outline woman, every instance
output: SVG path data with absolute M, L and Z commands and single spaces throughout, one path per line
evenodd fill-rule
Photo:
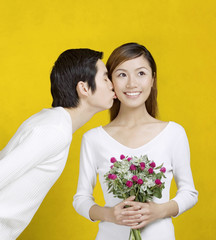
M 164 122 L 155 118 L 157 114 L 157 74 L 155 62 L 151 54 L 144 46 L 134 43 L 129 43 L 121 46 L 114 50 L 107 62 L 107 68 L 109 73 L 109 77 L 112 81 L 117 98 L 111 110 L 111 122 L 104 127 L 99 127 L 91 130 L 84 135 L 82 143 L 80 171 L 77 193 L 74 197 L 74 206 L 77 212 L 87 218 L 93 221 L 101 221 L 99 225 L 99 231 L 96 239 L 105 240 L 115 239 L 122 240 L 128 239 L 129 235 L 130 227 L 135 229 L 142 228 L 141 233 L 142 239 L 149 240 L 171 240 L 175 239 L 173 226 L 171 217 L 177 216 L 190 208 L 196 204 L 198 194 L 194 187 L 190 166 L 190 157 L 188 141 L 184 129 L 176 123 L 172 122 Z M 122 154 L 129 156 L 138 156 L 147 154 L 158 166 L 163 162 L 166 169 L 165 189 L 163 190 L 161 199 L 154 198 L 152 202 L 144 203 L 134 202 L 133 196 L 122 202 L 109 193 L 104 179 L 104 175 L 110 168 L 110 157 L 120 156 Z M 106 203 L 105 207 L 98 206 L 94 201 L 92 194 L 96 182 L 97 174 L 99 174 L 99 178 Z M 169 198 L 169 193 L 171 181 L 174 176 L 178 189 L 176 197 L 171 200 Z M 130 208 L 124 208 L 125 205 L 130 205 Z

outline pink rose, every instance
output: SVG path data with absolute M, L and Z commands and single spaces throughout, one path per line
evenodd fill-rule
M 126 158 L 125 157 L 122 153 L 122 155 L 120 155 L 120 159 L 122 160 Z
M 114 180 L 118 177 L 114 174 L 109 174 L 108 177 L 110 179 Z
M 145 167 L 145 163 L 143 162 L 141 162 L 140 165 L 141 167 Z
M 132 164 L 130 167 L 131 170 L 136 170 L 136 166 Z
M 117 175 L 113 174 L 112 175 L 112 180 L 115 180 L 117 177 Z
M 133 182 L 131 181 L 127 181 L 126 184 L 126 186 L 130 188 L 131 187 L 133 186 Z
M 166 169 L 167 168 L 163 167 L 159 170 L 164 173 L 166 172 Z
M 128 160 L 129 161 L 133 158 L 130 157 L 126 159 Z
M 159 180 L 161 179 L 156 179 L 155 182 L 157 185 L 161 185 L 163 183 Z
M 151 162 L 153 163 L 150 163 L 150 165 L 153 169 L 156 165 L 155 162 Z
M 137 182 L 138 178 L 135 174 L 132 178 L 133 181 Z
M 140 164 L 140 169 L 143 170 L 145 169 L 145 164 L 146 163 L 142 162 Z
M 154 168 L 149 168 L 148 172 L 150 173 L 148 174 L 152 174 L 154 172 L 153 169 Z
M 110 168 L 112 169 L 114 166 L 115 165 L 111 165 Z
M 115 163 L 117 161 L 115 157 L 112 157 L 110 160 L 111 163 Z
M 111 179 L 112 179 L 112 174 L 108 174 L 108 178 Z
M 142 183 L 143 185 L 143 180 L 142 179 L 138 179 L 137 183 L 141 185 Z

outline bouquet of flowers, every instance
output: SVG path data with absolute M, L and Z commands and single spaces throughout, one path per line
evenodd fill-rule
M 104 176 L 107 184 L 109 193 L 113 193 L 114 197 L 125 199 L 131 196 L 136 196 L 135 201 L 139 202 L 143 202 L 150 201 L 155 197 L 160 198 L 162 197 L 162 191 L 165 187 L 163 182 L 161 182 L 162 178 L 166 178 L 164 174 L 166 172 L 166 168 L 161 164 L 160 166 L 156 166 L 155 162 L 148 159 L 147 155 L 136 157 L 137 156 L 131 157 L 121 155 L 119 161 L 114 157 L 111 158 L 110 161 L 112 163 L 111 168 Z M 130 233 L 129 240 L 142 240 L 140 230 L 135 229 L 131 229 Z

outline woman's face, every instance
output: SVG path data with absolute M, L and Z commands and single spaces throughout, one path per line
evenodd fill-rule
M 152 76 L 152 70 L 147 60 L 142 56 L 126 61 L 116 67 L 112 74 L 112 80 L 115 92 L 117 97 L 123 106 L 124 105 L 130 107 L 138 107 L 144 104 L 148 98 L 151 91 L 151 87 L 153 86 L 153 82 L 154 80 Z

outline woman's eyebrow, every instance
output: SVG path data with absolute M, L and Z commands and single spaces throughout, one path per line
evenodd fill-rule
M 149 71 L 149 69 L 143 66 L 138 68 L 134 69 L 136 70 L 139 70 L 143 68 Z M 117 69 L 113 72 L 122 71 L 128 71 L 125 69 Z
M 125 69 L 117 69 L 113 72 L 122 71 L 128 71 Z
M 141 67 L 140 67 L 134 70 L 139 70 L 143 68 L 149 71 L 149 69 L 143 66 Z

